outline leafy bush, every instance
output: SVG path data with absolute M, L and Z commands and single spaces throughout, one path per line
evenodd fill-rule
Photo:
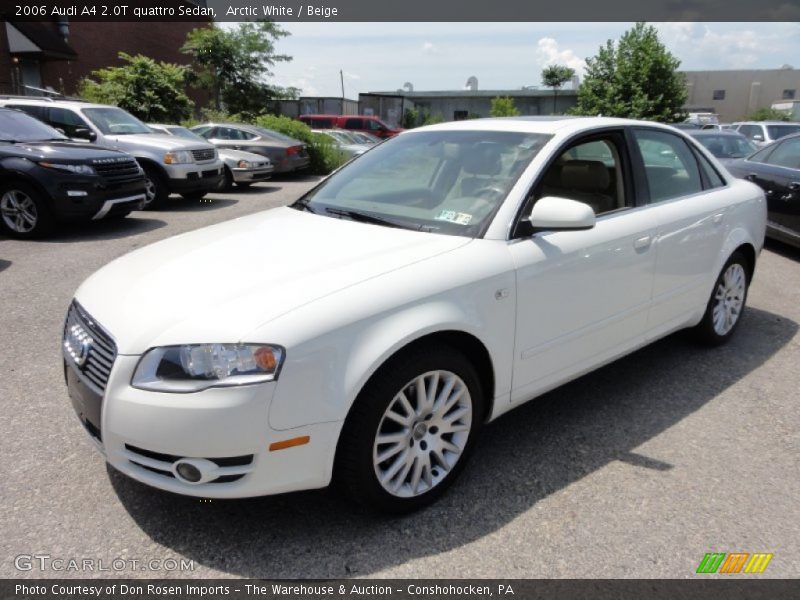
M 402 127 L 406 129 L 411 129 L 417 127 L 420 117 L 419 111 L 415 109 L 410 108 L 406 108 L 403 115 L 402 122 Z
M 428 112 L 424 112 L 421 116 L 422 116 L 422 121 L 421 125 L 423 126 L 436 124 L 444 122 L 444 117 L 438 113 L 432 114 Z
M 513 99 L 509 97 L 497 97 L 491 100 L 490 115 L 493 117 L 498 117 L 517 116 L 521 114 L 516 107 Z
M 285 116 L 263 115 L 256 118 L 254 123 L 259 126 L 282 133 L 305 143 L 307 146 L 310 157 L 310 171 L 314 174 L 324 175 L 329 173 L 343 164 L 346 160 L 336 147 L 332 140 L 326 136 L 315 135 L 307 125 L 297 120 Z
M 194 105 L 185 92 L 186 68 L 175 64 L 159 62 L 142 55 L 132 56 L 121 52 L 118 56 L 128 64 L 118 67 L 109 67 L 93 71 L 91 79 L 83 79 L 79 86 L 79 95 L 85 99 L 94 102 L 119 106 L 145 122 L 178 122 L 190 116 Z
M 787 112 L 769 108 L 761 108 L 748 115 L 745 120 L 752 121 L 791 121 L 790 115 Z

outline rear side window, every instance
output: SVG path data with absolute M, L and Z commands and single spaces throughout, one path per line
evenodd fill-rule
M 724 187 L 726 184 L 723 179 L 707 158 L 698 152 L 696 155 L 701 169 L 708 183 L 710 188 Z
M 29 105 L 16 105 L 10 104 L 6 107 L 19 110 L 24 112 L 29 115 L 46 123 L 47 121 L 44 107 Z
M 766 162 L 773 165 L 783 167 L 794 169 L 800 169 L 800 138 L 782 141 L 773 151 Z
M 650 193 L 650 202 L 652 203 L 697 193 L 703 190 L 699 167 L 694 154 L 685 141 L 677 136 L 666 132 L 652 130 L 634 129 L 634 135 L 644 162 L 645 173 Z
M 348 118 L 345 122 L 344 127 L 350 129 L 363 129 L 362 119 L 356 118 Z

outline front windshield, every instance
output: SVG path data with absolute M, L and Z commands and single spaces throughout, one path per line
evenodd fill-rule
M 53 128 L 30 116 L 24 113 L 13 110 L 0 110 L 0 141 L 9 142 L 26 142 L 52 140 L 68 140 L 65 136 Z
M 206 142 L 207 140 L 196 133 L 184 127 L 171 127 L 166 129 L 170 134 L 175 136 L 194 141 L 199 141 Z
M 749 155 L 756 150 L 756 146 L 747 139 L 742 136 L 734 135 L 704 135 L 697 138 L 716 158 L 742 158 Z
M 489 222 L 524 169 L 549 139 L 549 135 L 533 133 L 485 131 L 429 131 L 400 135 L 376 147 L 334 174 L 295 204 L 296 208 L 336 217 L 364 220 L 364 216 L 383 219 L 393 226 L 470 237 L 478 236 Z
M 153 134 L 153 131 L 131 114 L 117 107 L 102 108 L 86 108 L 82 110 L 83 114 L 105 135 L 148 134 Z
M 767 129 L 770 139 L 775 140 L 794 133 L 800 133 L 800 124 L 795 125 L 791 124 L 783 124 L 779 125 L 768 125 Z

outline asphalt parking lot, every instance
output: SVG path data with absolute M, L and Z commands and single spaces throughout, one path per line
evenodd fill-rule
M 800 251 L 770 243 L 760 258 L 747 313 L 733 342 L 713 351 L 695 346 L 683 335 L 677 334 L 521 407 L 485 429 L 471 463 L 453 489 L 436 505 L 406 518 L 388 518 L 361 513 L 326 490 L 248 500 L 205 502 L 155 491 L 107 469 L 74 416 L 64 385 L 59 346 L 64 314 L 75 289 L 92 271 L 130 250 L 182 232 L 290 202 L 315 182 L 315 178 L 273 181 L 239 194 L 212 195 L 204 202 L 172 201 L 165 210 L 136 213 L 123 221 L 75 226 L 44 242 L 19 242 L 0 237 L 0 450 L 0 577 L 86 576 L 316 578 L 369 577 L 488 577 L 511 578 L 584 577 L 690 578 L 706 552 L 773 552 L 765 577 L 796 577 L 800 571 L 800 334 Z M 129 568 L 111 572 L 18 571 L 14 559 L 20 555 L 48 555 L 54 558 L 103 561 L 185 558 L 193 561 L 193 571 L 145 571 Z

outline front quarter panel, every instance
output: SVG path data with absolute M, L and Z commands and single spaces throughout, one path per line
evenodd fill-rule
M 515 303 L 513 266 L 505 242 L 477 240 L 459 249 L 370 280 L 303 307 L 262 326 L 247 337 L 283 344 L 288 353 L 277 384 L 269 415 L 270 426 L 280 431 L 310 424 L 344 420 L 354 400 L 367 381 L 385 361 L 404 346 L 426 335 L 440 331 L 460 331 L 474 336 L 487 348 L 493 364 L 495 380 L 495 399 L 509 396 L 514 334 Z

